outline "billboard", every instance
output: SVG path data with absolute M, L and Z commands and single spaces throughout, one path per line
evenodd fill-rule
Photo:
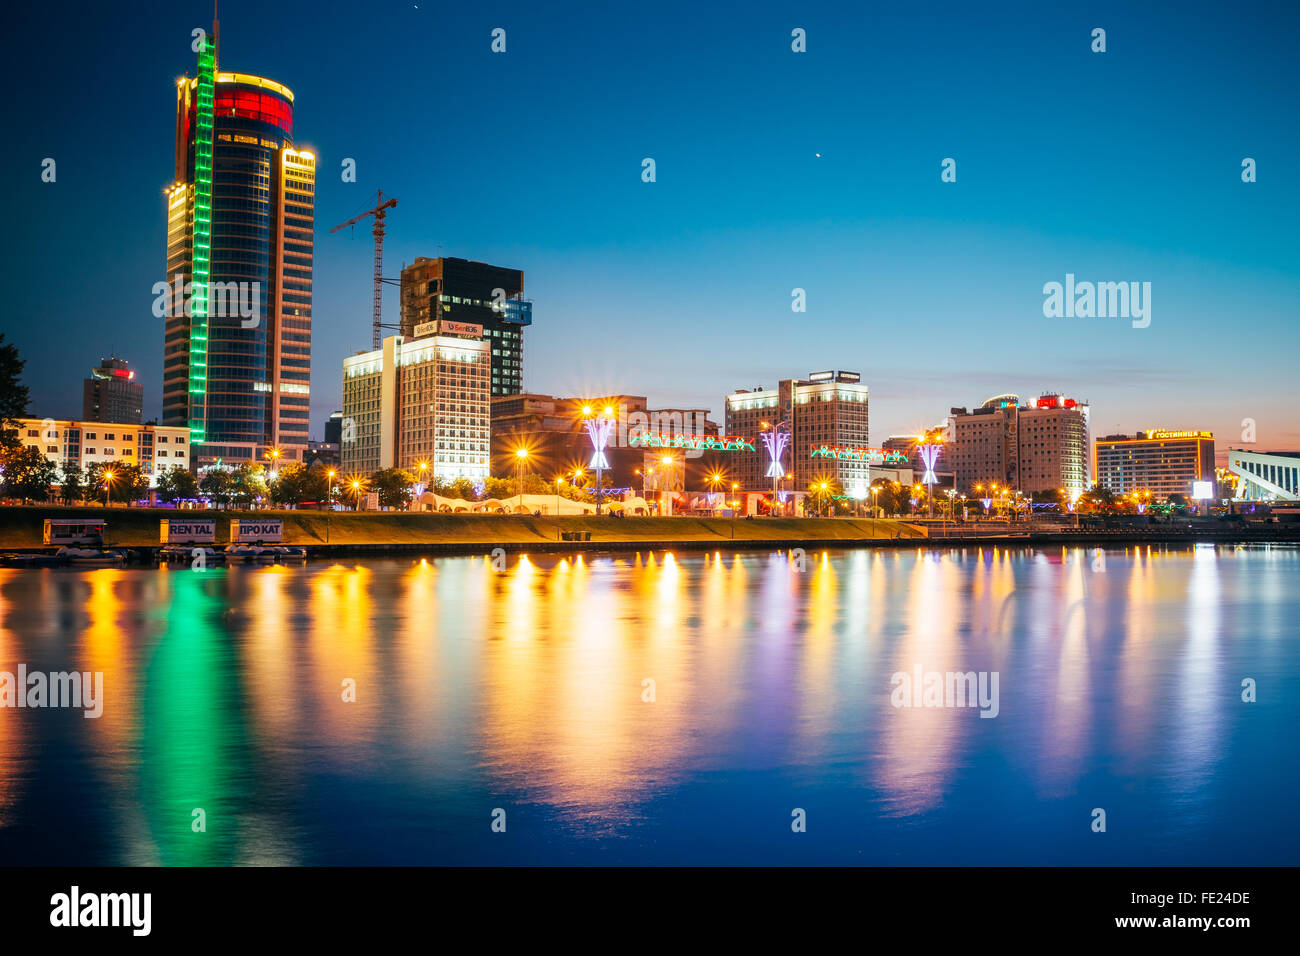
M 160 520 L 160 540 L 162 544 L 175 543 L 215 543 L 215 519 L 165 518 Z
M 235 543 L 278 542 L 282 541 L 283 519 L 265 519 L 231 518 L 230 523 L 230 542 Z
M 1204 500 L 1214 498 L 1214 483 L 1210 481 L 1193 481 L 1193 487 L 1192 498 L 1196 500 Z

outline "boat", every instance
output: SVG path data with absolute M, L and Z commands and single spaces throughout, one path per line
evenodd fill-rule
M 44 568 L 65 566 L 68 562 L 67 558 L 54 553 L 8 553 L 0 555 L 0 567 L 21 568 Z
M 68 563 L 74 566 L 120 566 L 125 564 L 127 560 L 127 554 L 121 550 L 111 549 L 68 547 L 60 547 L 55 555 L 64 558 Z
M 295 546 L 291 546 L 277 545 L 270 548 L 276 552 L 277 560 L 281 561 L 300 560 L 305 560 L 307 556 L 306 548 Z
M 222 564 L 227 560 L 227 553 L 209 546 L 191 545 L 167 545 L 159 550 L 159 561 L 182 563 L 191 563 L 196 559 L 195 551 L 201 551 L 205 565 Z
M 248 563 L 258 562 L 263 563 L 272 563 L 276 561 L 278 556 L 274 548 L 252 544 L 231 544 L 224 550 L 229 561 Z

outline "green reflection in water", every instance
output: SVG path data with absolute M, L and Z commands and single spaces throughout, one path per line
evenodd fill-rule
M 163 865 L 183 866 L 227 865 L 235 861 L 237 846 L 237 788 L 250 778 L 245 760 L 243 710 L 238 690 L 239 676 L 228 636 L 220 619 L 226 605 L 211 593 L 229 583 L 224 572 L 182 572 L 172 575 L 172 593 L 167 612 L 167 630 L 147 666 L 141 736 L 141 802 Z M 206 832 L 193 832 L 194 809 L 206 811 Z

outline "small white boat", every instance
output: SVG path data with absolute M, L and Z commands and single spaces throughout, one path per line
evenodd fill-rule
M 211 547 L 195 545 L 169 545 L 160 549 L 158 558 L 162 561 L 178 563 L 191 563 L 196 559 L 195 551 L 201 551 L 205 565 L 220 564 L 226 563 L 227 553 Z
M 252 562 L 271 563 L 276 562 L 278 555 L 273 547 L 250 544 L 233 544 L 226 547 L 225 553 L 230 561 L 235 562 L 254 563 Z
M 125 552 L 118 550 L 93 548 L 61 547 L 56 553 L 57 557 L 64 559 L 73 566 L 120 566 L 125 564 L 127 560 Z

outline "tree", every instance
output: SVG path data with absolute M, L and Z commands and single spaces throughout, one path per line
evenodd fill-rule
M 270 482 L 269 493 L 272 500 L 278 504 L 300 504 L 306 501 L 324 501 L 327 495 L 329 482 L 326 468 L 318 462 L 309 467 L 301 462 L 289 462 L 280 468 L 276 480 Z
M 379 502 L 383 507 L 400 508 L 404 507 L 409 503 L 411 486 L 415 483 L 414 477 L 407 471 L 397 468 L 379 469 L 371 474 L 368 482 L 370 490 L 378 493 Z
M 87 484 L 91 497 L 103 501 L 104 487 L 107 479 L 109 486 L 109 500 L 128 504 L 141 498 L 148 492 L 149 480 L 139 465 L 122 463 L 114 464 L 99 462 L 89 466 Z M 111 480 L 106 477 L 111 474 Z
M 28 416 L 28 407 L 30 399 L 29 389 L 20 381 L 25 362 L 19 356 L 16 346 L 5 343 L 5 336 L 0 332 L 0 450 L 15 450 L 19 445 L 16 427 L 17 420 Z
M 230 493 L 234 500 L 241 505 L 250 506 L 257 500 L 268 495 L 268 489 L 264 471 L 261 465 L 249 462 L 243 462 L 236 467 L 231 474 L 231 484 Z
M 187 469 L 182 466 L 176 466 L 169 469 L 160 470 L 156 477 L 156 490 L 161 501 L 170 502 L 185 499 L 195 499 L 198 495 L 198 482 L 194 475 Z
M 230 471 L 223 468 L 215 467 L 207 472 L 199 482 L 199 489 L 202 494 L 219 507 L 228 505 L 231 498 L 233 481 Z
M 25 502 L 29 500 L 44 501 L 49 498 L 58 469 L 37 447 L 21 446 L 16 450 L 9 451 L 3 457 L 3 491 L 8 497 L 20 499 Z
M 66 503 L 84 500 L 87 494 L 86 475 L 82 468 L 73 461 L 65 462 L 62 470 L 63 476 L 60 489 L 62 500 Z

